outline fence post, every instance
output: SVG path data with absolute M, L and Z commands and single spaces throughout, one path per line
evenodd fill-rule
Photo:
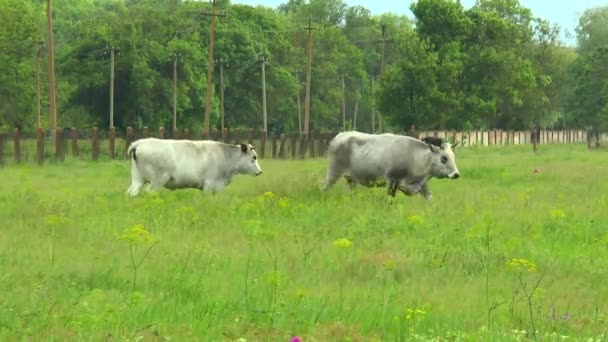
M 266 132 L 262 130 L 260 135 L 260 153 L 261 151 L 260 157 L 263 159 L 265 157 L 266 145 Z
M 309 139 L 306 140 L 308 140 L 307 145 L 309 152 L 309 158 L 315 158 L 316 155 L 314 154 L 316 153 L 315 148 L 315 137 L 319 136 L 313 131 L 310 131 Z
M 204 129 L 206 128 L 201 128 L 201 136 L 202 140 L 209 140 L 210 138 L 210 130 Z
M 20 136 L 20 132 L 19 128 L 15 128 L 14 131 L 13 135 L 14 149 L 14 156 L 16 164 L 21 162 L 21 151 Z
M 159 139 L 165 139 L 165 128 L 161 126 L 159 129 Z
M 179 130 L 178 128 L 173 128 L 172 131 L 172 139 L 180 139 Z
M 308 134 L 303 134 L 302 135 L 300 138 L 300 148 L 299 153 L 300 159 L 304 159 L 306 152 Z
M 39 165 L 43 165 L 44 155 L 44 132 L 42 128 L 38 126 L 37 131 L 37 161 Z
M 60 161 L 64 161 L 65 157 L 65 146 L 64 129 L 58 128 L 57 127 L 56 133 L 57 141 L 56 145 L 59 147 L 59 151 L 58 158 Z
M 271 158 L 277 159 L 277 149 L 276 151 L 277 145 L 276 146 L 277 141 L 276 137 L 277 136 L 273 135 L 271 137 Z
M 241 135 L 239 127 L 234 130 L 233 136 L 233 140 L 235 145 L 236 145 L 241 143 Z
M 225 142 L 229 140 L 229 132 L 228 128 L 225 127 L 222 131 L 220 140 L 221 142 Z
M 133 128 L 129 126 L 130 127 L 127 127 L 125 143 L 125 155 L 128 160 L 129 158 L 127 151 L 131 144 L 134 140 L 134 132 Z
M 286 154 L 286 134 L 284 133 L 283 132 L 280 136 L 279 156 L 279 158 L 284 159 Z
M 110 127 L 109 132 L 109 150 L 110 158 L 113 159 L 115 158 L 115 127 Z
M 0 134 L 0 167 L 4 166 L 4 154 L 5 138 L 6 138 L 4 134 Z
M 254 132 L 253 128 L 249 128 L 248 131 L 248 143 L 252 145 L 254 145 Z
M 294 159 L 296 158 L 297 148 L 297 142 L 298 134 L 295 133 L 290 135 L 290 139 L 291 155 L 292 159 Z
M 150 137 L 150 133 L 149 128 L 148 126 L 144 126 L 143 129 L 143 138 L 147 138 Z
M 72 154 L 75 158 L 76 157 L 79 155 L 78 142 L 78 138 L 77 129 L 74 127 L 71 128 L 72 149 Z
M 97 159 L 98 161 L 99 151 L 98 128 L 97 127 L 93 127 L 92 132 L 91 140 L 92 142 L 92 160 L 96 161 Z

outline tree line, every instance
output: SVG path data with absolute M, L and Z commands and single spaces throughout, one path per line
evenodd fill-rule
M 356 128 L 363 131 L 404 130 L 414 125 L 419 129 L 472 129 L 591 128 L 603 131 L 608 113 L 608 6 L 591 8 L 580 15 L 576 31 L 576 46 L 568 47 L 559 40 L 561 28 L 541 18 L 515 0 L 479 0 L 468 10 L 455 0 L 419 0 L 410 4 L 414 19 L 393 14 L 374 15 L 363 6 L 349 6 L 341 0 L 289 0 L 275 8 L 238 4 L 225 0 L 216 0 L 214 5 L 226 15 L 216 18 L 211 128 L 221 127 L 220 63 L 223 70 L 225 126 L 231 128 L 262 127 L 262 62 L 264 66 L 269 133 L 298 132 L 304 118 L 304 84 L 307 62 L 308 17 L 312 18 L 313 35 L 310 105 L 310 129 L 318 131 Z M 177 70 L 177 126 L 198 130 L 203 126 L 211 23 L 209 2 L 177 0 L 62 0 L 53 4 L 53 27 L 59 127 L 109 127 L 110 102 L 110 50 L 115 50 L 114 123 L 117 128 L 172 126 L 174 62 Z M 34 129 L 38 124 L 36 69 L 40 64 L 41 126 L 49 127 L 48 93 L 46 53 L 46 0 L 0 0 L 0 127 Z

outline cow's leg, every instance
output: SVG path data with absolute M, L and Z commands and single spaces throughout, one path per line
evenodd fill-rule
M 127 189 L 127 194 L 132 197 L 137 196 L 140 192 L 145 183 L 143 176 L 137 167 L 135 163 L 136 162 L 132 162 L 131 171 L 131 184 L 128 190 Z
M 346 180 L 350 190 L 352 191 L 356 187 L 357 183 L 352 177 L 353 176 L 345 175 L 344 177 Z
M 330 164 L 327 171 L 325 183 L 322 185 L 321 189 L 324 191 L 328 189 L 334 185 L 340 177 L 342 174 L 344 170 L 340 167 L 334 163 L 330 163 Z
M 398 184 L 398 181 L 392 178 L 388 180 L 387 193 L 387 195 L 389 195 L 393 197 L 395 197 L 396 192 Z
M 152 179 L 150 189 L 150 191 L 159 191 L 169 180 L 171 176 L 167 173 L 162 173 L 155 175 L 154 179 Z
M 420 191 L 422 195 L 423 195 L 425 199 L 430 200 L 432 197 L 432 195 L 427 183 L 424 183 L 422 186 L 421 191 Z
M 209 181 L 204 183 L 203 192 L 206 193 L 210 193 L 214 195 L 215 195 L 216 192 L 220 191 L 226 186 L 225 182 L 213 180 L 214 181 Z

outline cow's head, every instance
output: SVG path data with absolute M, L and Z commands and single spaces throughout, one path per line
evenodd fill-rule
M 262 174 L 262 170 L 258 162 L 257 154 L 255 151 L 255 146 L 248 144 L 240 144 L 240 151 L 239 156 L 237 159 L 237 169 L 243 173 L 257 176 Z
M 456 179 L 460 177 L 459 171 L 456 165 L 455 155 L 452 149 L 452 145 L 448 142 L 444 142 L 439 147 L 429 143 L 429 147 L 432 153 L 431 162 L 431 171 L 432 175 L 438 178 L 445 178 Z M 455 143 L 454 147 L 458 145 L 460 143 Z

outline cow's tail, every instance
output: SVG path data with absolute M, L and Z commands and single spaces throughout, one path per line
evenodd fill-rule
M 137 154 L 136 156 L 137 143 L 135 142 L 131 144 L 127 150 L 127 154 L 131 157 L 134 162 L 137 162 Z

